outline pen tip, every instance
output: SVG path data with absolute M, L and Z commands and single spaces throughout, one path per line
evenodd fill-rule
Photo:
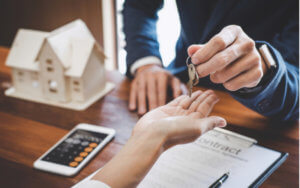
M 226 174 L 229 175 L 230 175 L 230 174 L 229 170 Z

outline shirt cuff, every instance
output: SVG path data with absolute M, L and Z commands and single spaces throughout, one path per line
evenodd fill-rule
M 154 56 L 148 56 L 141 58 L 136 61 L 131 65 L 130 69 L 130 73 L 133 75 L 134 75 L 137 69 L 145 65 L 153 64 L 162 65 L 162 63 L 160 59 L 158 57 Z

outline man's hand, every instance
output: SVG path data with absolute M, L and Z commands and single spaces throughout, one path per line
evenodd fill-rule
M 226 27 L 219 33 L 213 37 L 210 41 L 203 45 L 191 45 L 188 49 L 188 53 L 191 58 L 193 64 L 197 65 L 196 67 L 199 77 L 204 77 L 210 75 L 211 82 L 223 84 L 225 88 L 231 91 L 235 91 L 244 87 L 249 88 L 257 86 L 266 71 L 265 63 L 263 61 L 255 47 L 255 42 L 250 38 L 247 35 L 239 26 L 231 25 Z
M 129 110 L 136 110 L 137 108 L 139 114 L 141 115 L 147 112 L 147 102 L 148 104 L 148 109 L 151 110 L 157 107 L 165 104 L 167 99 L 167 90 L 169 85 L 172 89 L 174 98 L 186 93 L 187 91 L 186 87 L 180 81 L 180 80 L 158 65 L 146 65 L 139 68 L 134 79 L 131 84 L 130 94 L 129 101 Z

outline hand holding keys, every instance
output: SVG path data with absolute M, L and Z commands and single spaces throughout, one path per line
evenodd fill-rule
M 188 81 L 189 97 L 191 97 L 193 86 L 197 85 L 199 81 L 199 77 L 196 71 L 195 65 L 191 62 L 191 58 L 189 56 L 186 61 L 186 64 L 188 68 L 189 81 Z

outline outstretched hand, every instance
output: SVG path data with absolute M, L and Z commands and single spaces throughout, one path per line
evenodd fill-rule
M 175 145 L 191 142 L 207 131 L 212 129 L 217 126 L 222 127 L 226 125 L 226 122 L 223 118 L 215 116 L 207 117 L 218 100 L 215 94 L 210 90 L 204 92 L 200 91 L 194 92 L 191 98 L 186 95 L 183 95 L 175 99 L 169 103 L 153 110 L 144 115 L 137 123 L 133 130 L 132 135 L 121 151 L 92 178 L 92 179 L 101 181 L 113 187 L 118 188 L 136 187 L 140 181 L 144 178 L 147 173 L 151 168 L 162 152 Z
M 214 116 L 206 118 L 210 113 L 214 106 L 219 100 L 212 90 L 208 90 L 204 92 L 199 90 L 193 93 L 191 97 L 186 96 L 188 95 L 183 95 L 175 99 L 169 103 L 151 111 L 144 115 L 138 122 L 135 127 L 133 131 L 133 136 L 136 134 L 142 134 L 146 131 L 157 131 L 157 134 L 161 134 L 166 139 L 164 145 L 164 149 L 168 149 L 170 147 L 174 145 L 179 144 L 190 142 L 194 140 L 207 131 L 212 129 L 217 126 L 222 127 L 226 125 L 226 121 L 222 118 Z

